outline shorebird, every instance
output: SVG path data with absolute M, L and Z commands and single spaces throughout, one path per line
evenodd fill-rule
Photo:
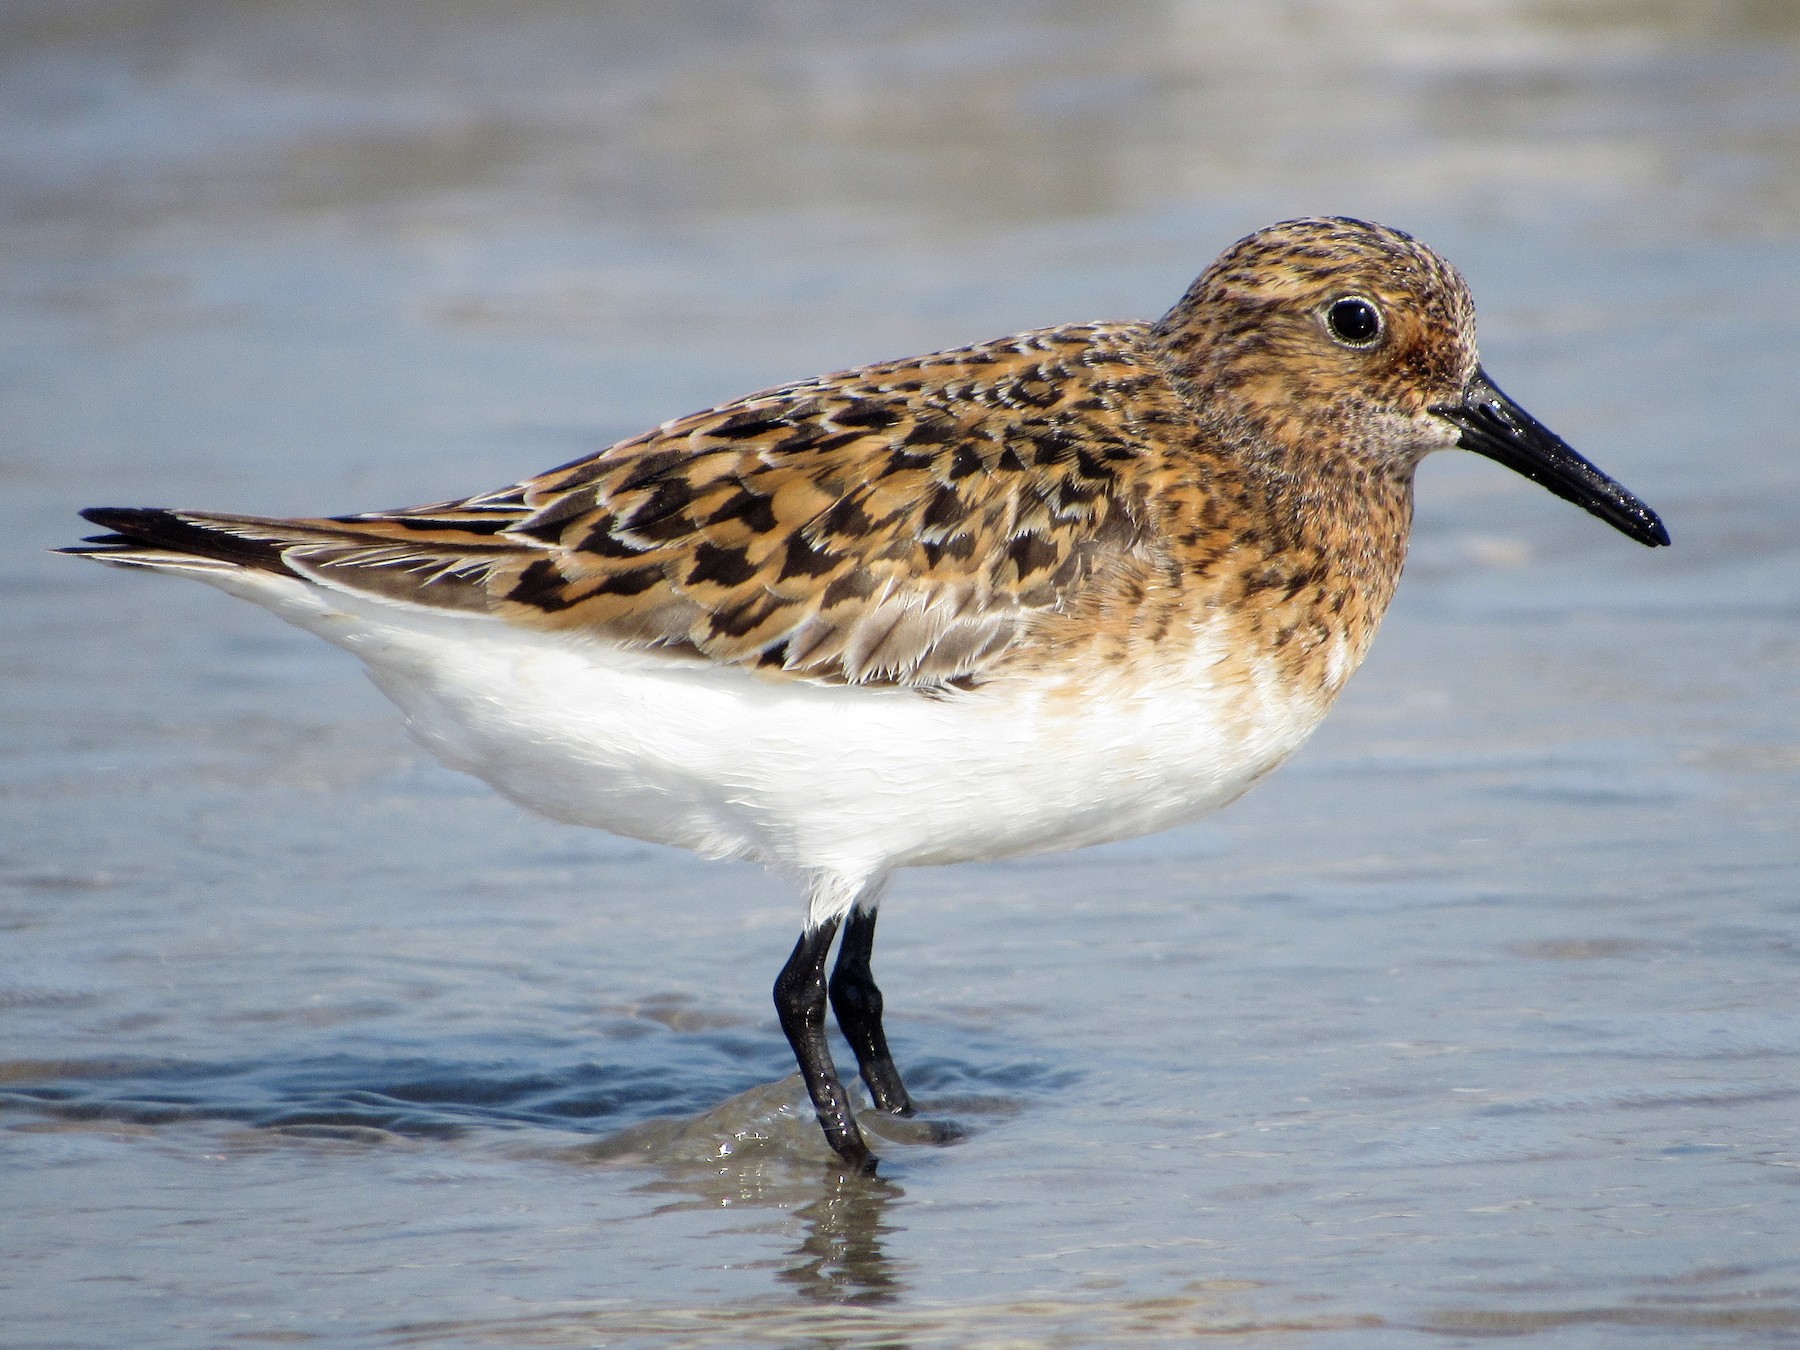
M 875 1169 L 824 1038 L 828 999 L 877 1110 L 908 1115 L 914 1108 L 890 1054 L 870 963 L 878 902 L 895 869 L 1066 849 L 1166 829 L 1228 803 L 1298 750 L 1361 661 L 1398 582 L 1409 534 L 1415 466 L 1430 452 L 1459 446 L 1499 461 L 1651 547 L 1670 542 L 1657 515 L 1505 396 L 1478 364 L 1472 298 L 1457 271 L 1406 233 L 1349 218 L 1312 218 L 1272 225 L 1225 250 L 1160 321 L 1073 324 L 791 383 L 678 419 L 511 487 L 443 504 L 335 517 L 280 519 L 189 510 L 94 508 L 82 514 L 109 531 L 67 551 L 109 563 L 192 576 L 259 604 L 357 655 L 430 752 L 547 816 L 720 857 L 754 858 L 805 885 L 806 924 L 774 987 L 775 1005 L 829 1144 L 851 1172 Z

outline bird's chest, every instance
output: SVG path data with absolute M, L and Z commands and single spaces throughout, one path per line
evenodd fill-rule
M 1315 728 L 1331 701 L 1328 693 L 1295 685 L 1278 662 L 1236 646 L 1221 624 L 1194 633 L 1188 642 L 1167 644 L 1152 658 L 990 686 L 960 705 L 945 709 L 938 726 L 922 727 L 918 745 L 936 742 L 944 748 L 942 775 L 935 792 L 910 806 L 920 816 L 915 861 L 934 862 L 1067 848 L 1142 835 L 1191 820 L 1231 801 L 1289 757 Z

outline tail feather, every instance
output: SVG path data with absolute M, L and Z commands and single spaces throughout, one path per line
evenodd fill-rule
M 158 508 L 84 508 L 82 517 L 113 532 L 89 537 L 81 544 L 56 551 L 135 566 L 214 566 L 245 567 L 287 575 L 295 575 L 282 558 L 285 547 L 295 541 L 257 537 L 255 519 L 184 513 Z
M 223 585 L 227 573 L 241 579 L 279 577 L 318 587 L 443 610 L 492 614 L 496 603 L 490 579 L 503 568 L 509 578 L 537 557 L 538 549 L 525 550 L 484 530 L 451 546 L 412 528 L 407 518 L 272 518 L 209 512 L 104 507 L 82 510 L 83 517 L 112 531 L 57 551 L 115 565 L 196 575 Z

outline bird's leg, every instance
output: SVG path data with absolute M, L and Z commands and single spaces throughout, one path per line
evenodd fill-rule
M 868 1148 L 851 1111 L 848 1098 L 829 1053 L 824 1026 L 827 992 L 824 968 L 828 951 L 841 921 L 835 917 L 805 931 L 774 985 L 774 1000 L 781 1026 L 789 1041 L 828 1143 L 853 1171 L 865 1175 L 874 1173 L 877 1161 Z
M 891 1056 L 882 1025 L 883 998 L 873 978 L 870 965 L 877 911 L 857 908 L 850 913 L 829 987 L 830 1002 L 840 1028 L 856 1055 L 860 1072 L 877 1108 L 903 1117 L 914 1115 L 914 1107 Z

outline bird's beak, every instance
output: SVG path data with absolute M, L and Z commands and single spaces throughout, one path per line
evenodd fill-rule
M 1501 463 L 1596 516 L 1646 546 L 1668 545 L 1671 538 L 1659 517 L 1646 504 L 1590 463 L 1494 385 L 1479 366 L 1458 404 L 1436 406 L 1432 411 L 1461 430 L 1459 445 Z

